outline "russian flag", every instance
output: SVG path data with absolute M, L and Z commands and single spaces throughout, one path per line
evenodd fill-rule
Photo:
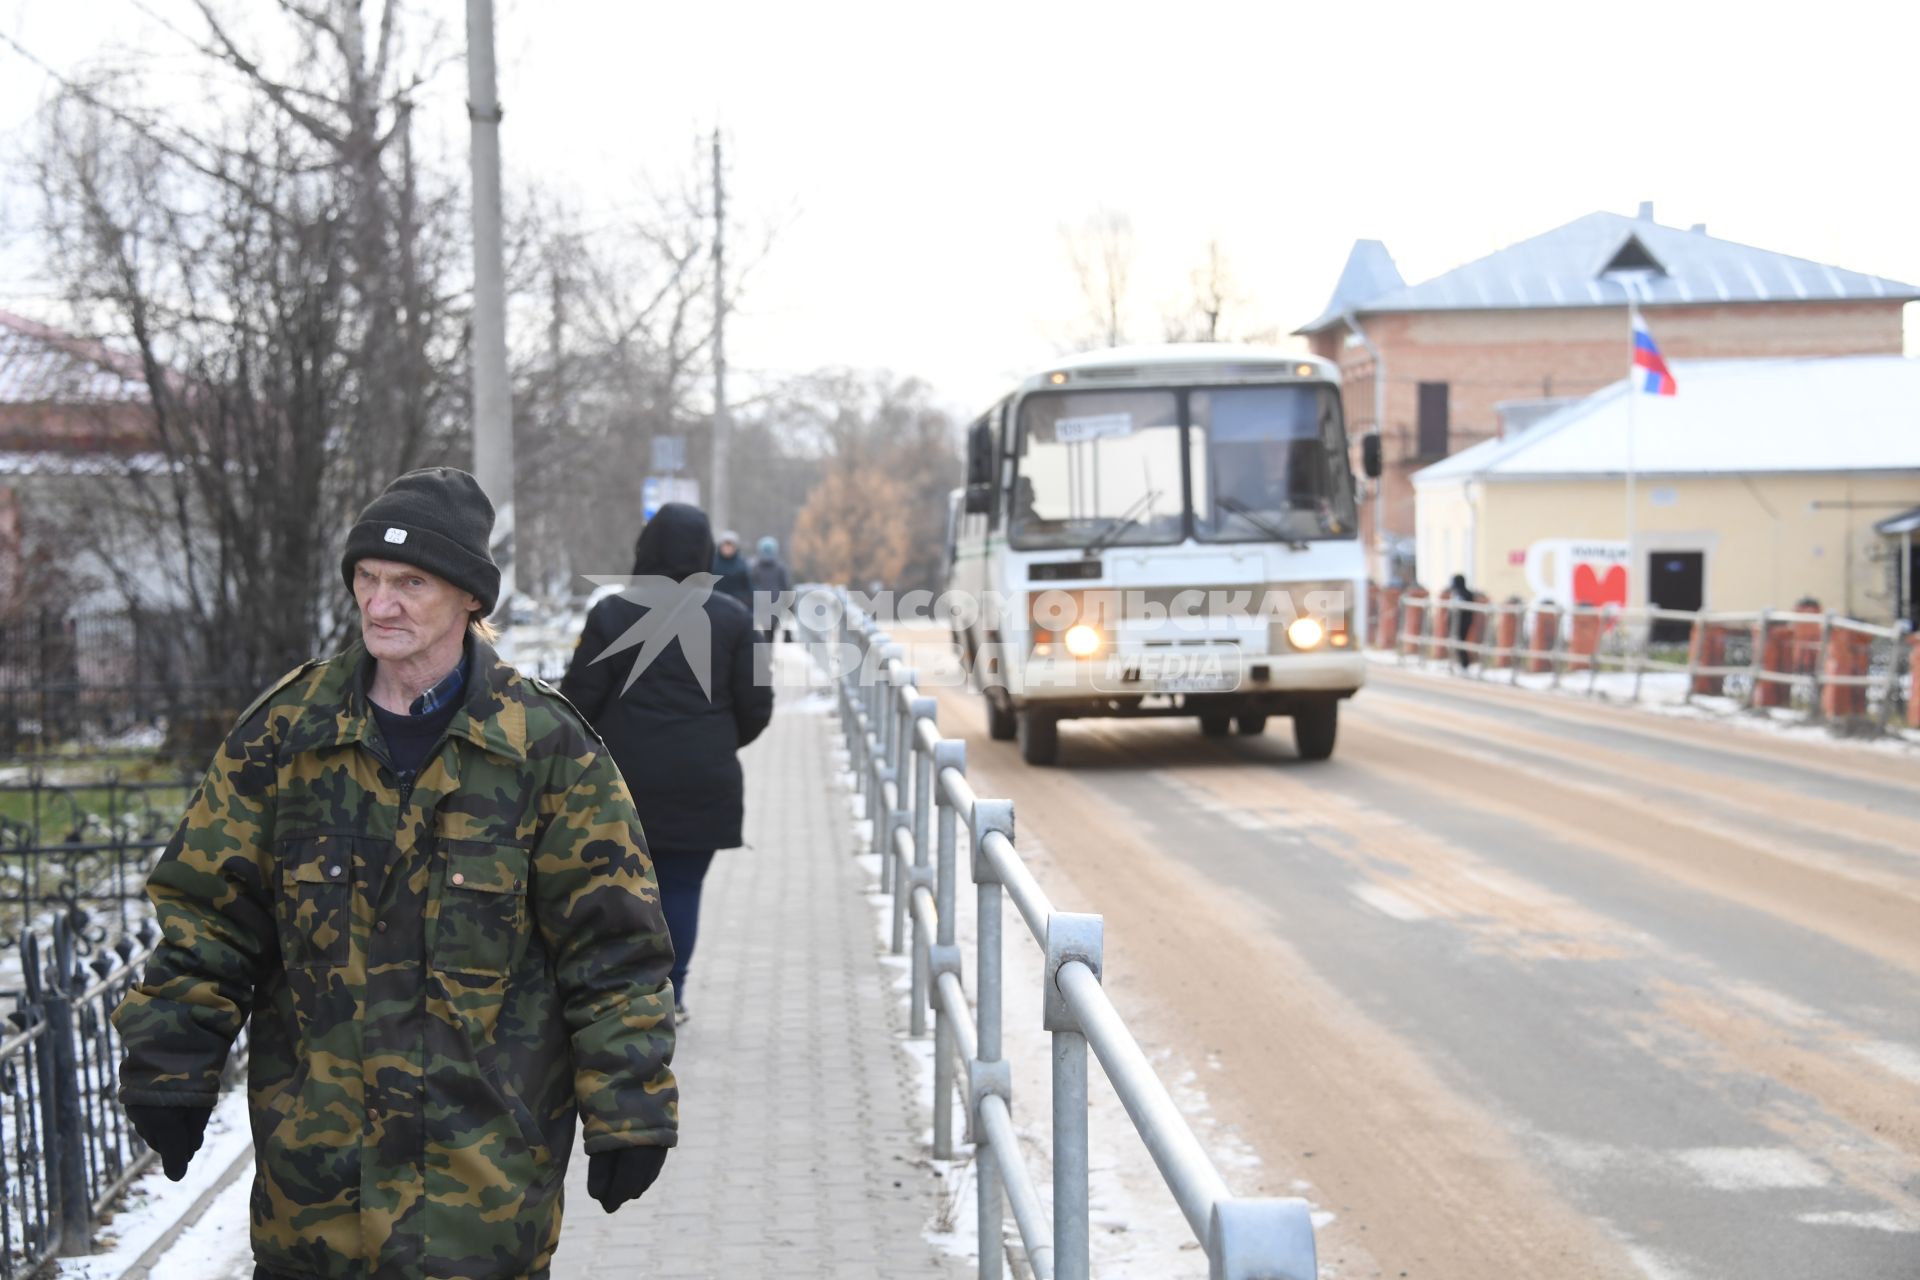
M 1636 310 L 1633 319 L 1632 381 L 1636 391 L 1663 396 L 1674 396 L 1677 392 L 1677 384 L 1643 319 Z

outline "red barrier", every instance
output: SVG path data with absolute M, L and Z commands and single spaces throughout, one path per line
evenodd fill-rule
M 1450 593 L 1443 592 L 1434 599 L 1432 606 L 1432 624 L 1427 634 L 1430 638 L 1426 648 L 1426 657 L 1430 659 L 1446 659 L 1449 655 L 1453 612 Z
M 1579 611 L 1572 616 L 1568 637 L 1568 651 L 1567 669 L 1582 670 L 1592 665 L 1592 657 L 1597 649 L 1602 630 L 1602 619 L 1597 611 Z
M 1695 667 L 1723 667 L 1726 663 L 1729 640 L 1735 629 L 1727 624 L 1696 621 L 1692 630 L 1689 651 L 1689 665 Z M 1724 676 L 1717 674 L 1697 674 L 1692 679 L 1691 692 L 1696 695 L 1721 695 L 1724 691 Z
M 1792 674 L 1794 641 L 1793 627 L 1777 618 L 1755 626 L 1753 642 L 1759 654 L 1761 673 Z M 1791 687 L 1786 681 L 1756 678 L 1752 695 L 1752 706 L 1765 708 L 1784 707 L 1790 703 Z
M 1867 708 L 1866 687 L 1862 685 L 1830 683 L 1833 677 L 1857 677 L 1867 675 L 1872 641 L 1868 636 L 1845 628 L 1831 628 L 1828 636 L 1823 674 L 1828 680 L 1821 685 L 1821 711 L 1828 719 L 1845 719 L 1865 715 Z
M 1535 655 L 1528 660 L 1527 670 L 1534 673 L 1542 673 L 1552 669 L 1551 653 L 1557 640 L 1559 616 L 1556 610 L 1538 609 L 1534 613 L 1530 646 Z
M 1491 655 L 1490 666 L 1495 669 L 1506 669 L 1513 663 L 1513 652 L 1518 636 L 1520 617 L 1519 611 L 1520 603 L 1516 597 L 1506 603 L 1496 616 L 1495 631 L 1495 652 Z
M 1397 587 L 1377 588 L 1373 647 L 1380 649 L 1392 649 L 1396 647 L 1399 626 L 1402 589 Z
M 1415 587 L 1406 590 L 1403 594 L 1401 607 L 1402 629 L 1396 636 L 1396 646 L 1403 654 L 1411 656 L 1419 652 L 1418 638 L 1421 634 L 1428 604 L 1428 594 L 1423 588 Z
M 1909 728 L 1920 729 L 1920 633 L 1908 637 L 1910 682 L 1907 703 L 1907 720 Z

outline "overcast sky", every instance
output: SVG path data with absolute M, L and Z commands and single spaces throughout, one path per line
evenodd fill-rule
M 1128 214 L 1136 232 L 1133 334 L 1158 338 L 1160 310 L 1180 299 L 1210 237 L 1221 241 L 1259 325 L 1288 331 L 1319 312 L 1355 237 L 1384 239 L 1407 279 L 1416 281 L 1599 208 L 1627 213 L 1651 199 L 1658 220 L 1844 267 L 1920 283 L 1920 166 L 1915 166 L 1912 51 L 1920 47 L 1920 5 L 1830 3 L 1789 9 L 1702 4 L 1046 4 L 615 3 L 610 0 L 496 0 L 508 185 L 540 184 L 612 218 L 647 174 L 665 177 L 686 164 L 697 134 L 722 126 L 741 223 L 780 228 L 729 344 L 742 371 L 781 374 L 833 363 L 924 375 L 954 407 L 970 411 L 1059 350 L 1081 315 L 1060 232 L 1102 206 Z M 0 0 L 4 31 L 58 68 L 75 67 L 106 39 L 168 47 L 132 0 Z M 48 85 L 44 73 L 0 47 L 0 129 L 16 147 Z M 16 192 L 0 209 L 15 237 L 0 267 L 0 307 L 45 308 L 18 230 L 27 208 Z M 462 126 L 463 80 L 455 67 L 433 101 L 452 135 Z M 437 0 L 456 46 L 462 30 L 457 0 Z M 185 11 L 179 0 L 146 0 L 156 12 Z

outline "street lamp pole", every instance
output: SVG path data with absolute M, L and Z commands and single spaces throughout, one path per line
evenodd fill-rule
M 496 518 L 491 540 L 492 555 L 501 568 L 501 588 L 494 616 L 501 631 L 500 653 L 512 662 L 510 636 L 511 602 L 515 592 L 514 553 L 514 457 L 505 324 L 501 173 L 499 130 L 502 113 L 497 98 L 494 51 L 492 0 L 467 0 L 470 141 L 473 188 L 474 266 L 473 345 L 473 452 L 475 477 L 495 505 Z

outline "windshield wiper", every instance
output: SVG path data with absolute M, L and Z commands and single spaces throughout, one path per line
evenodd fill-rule
M 1136 498 L 1128 507 L 1110 521 L 1083 549 L 1083 557 L 1095 558 L 1141 519 L 1143 506 L 1150 511 L 1152 503 L 1161 495 L 1161 490 L 1149 489 Z
M 1307 541 L 1289 534 L 1256 514 L 1238 499 L 1224 495 L 1218 495 L 1215 502 L 1218 506 L 1242 518 L 1275 541 L 1286 543 L 1290 550 L 1307 550 Z

